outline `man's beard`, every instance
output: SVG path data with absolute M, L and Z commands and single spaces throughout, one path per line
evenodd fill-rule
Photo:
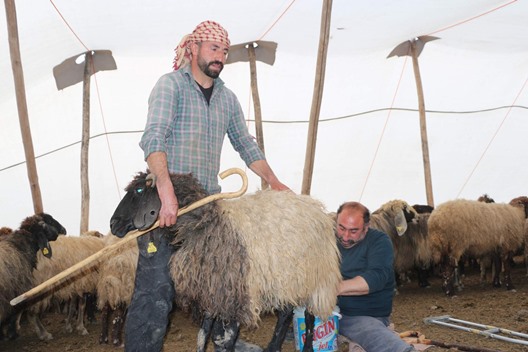
M 336 236 L 339 242 L 343 248 L 347 249 L 353 247 L 355 244 L 359 242 L 360 241 L 348 240 L 346 241 L 341 238 L 340 236 Z
M 224 66 L 223 66 L 222 62 L 218 61 L 213 61 L 208 63 L 202 60 L 198 60 L 198 65 L 200 68 L 204 73 L 206 75 L 211 78 L 215 79 L 219 77 L 219 75 L 223 69 Z M 218 71 L 214 71 L 209 68 L 214 64 L 216 64 L 220 66 L 219 70 Z

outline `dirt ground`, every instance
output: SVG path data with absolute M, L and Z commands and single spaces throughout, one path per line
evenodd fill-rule
M 453 318 L 488 325 L 521 333 L 528 334 L 528 280 L 525 269 L 519 265 L 514 270 L 512 274 L 516 291 L 507 291 L 503 288 L 492 288 L 490 283 L 481 286 L 477 269 L 468 270 L 464 283 L 465 289 L 453 298 L 445 297 L 441 290 L 439 278 L 431 278 L 432 287 L 425 289 L 419 288 L 416 282 L 408 283 L 399 289 L 399 293 L 394 299 L 393 321 L 396 331 L 418 331 L 429 339 L 448 344 L 458 344 L 507 352 L 528 352 L 528 339 L 523 339 L 525 344 L 520 344 L 487 337 L 480 334 L 424 322 L 425 318 L 432 317 L 449 316 Z M 41 342 L 23 319 L 20 336 L 16 341 L 0 341 L 0 351 L 11 352 L 19 351 L 44 352 L 74 351 L 109 352 L 122 350 L 122 348 L 99 344 L 99 322 L 88 325 L 89 335 L 84 336 L 65 332 L 63 322 L 64 316 L 50 313 L 44 319 L 44 323 L 54 337 L 52 341 Z M 186 315 L 177 310 L 173 315 L 171 326 L 165 342 L 165 351 L 195 351 L 197 328 Z M 241 335 L 245 341 L 265 347 L 271 335 L 275 321 L 274 315 L 265 315 L 258 329 L 250 331 L 242 328 Z M 295 346 L 293 341 L 284 343 L 283 352 L 295 352 Z M 431 352 L 448 351 L 449 349 L 438 347 L 430 347 L 426 351 Z M 348 350 L 346 345 L 339 345 L 340 352 Z

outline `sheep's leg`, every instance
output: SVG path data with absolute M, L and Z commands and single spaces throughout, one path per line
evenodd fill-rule
M 484 257 L 480 259 L 480 281 L 481 283 L 485 283 L 486 281 L 486 267 L 487 261 Z M 493 264 L 492 265 L 493 267 Z
M 314 327 L 315 325 L 315 316 L 306 310 L 305 313 L 306 335 L 305 343 L 303 347 L 303 351 L 301 352 L 313 352 Z
M 233 320 L 227 322 L 216 319 L 213 324 L 212 333 L 212 337 L 214 344 L 214 352 L 235 352 L 235 343 L 238 336 L 239 330 L 239 323 Z
M 53 338 L 52 334 L 47 331 L 43 325 L 39 315 L 36 314 L 30 311 L 27 311 L 27 317 L 28 321 L 32 324 L 37 334 L 39 339 L 44 341 L 48 340 L 52 340 Z
M 101 331 L 99 339 L 99 343 L 102 344 L 107 344 L 108 342 L 108 337 L 109 321 L 111 314 L 112 310 L 110 307 L 109 303 L 107 301 L 101 311 Z
M 416 269 L 418 275 L 419 287 L 424 288 L 430 287 L 431 285 L 428 280 L 428 269 L 426 265 L 422 265 L 424 266 L 417 266 Z
M 526 276 L 528 276 L 528 243 L 525 243 L 525 251 L 524 255 L 525 263 L 526 272 Z
M 455 292 L 454 289 L 454 279 L 455 266 L 449 256 L 444 256 L 440 264 L 441 268 L 442 276 L 442 286 L 444 293 L 448 296 L 453 296 Z
M 513 257 L 513 253 L 510 252 L 503 256 L 503 262 L 504 278 L 504 282 L 507 290 L 513 290 L 514 286 L 511 279 L 511 268 L 510 264 Z M 496 270 L 499 271 L 500 273 L 500 270 Z
M 6 319 L 7 323 L 6 334 L 8 340 L 15 340 L 19 336 L 18 334 L 17 323 L 20 318 L 22 311 L 19 311 L 14 313 Z
M 112 321 L 112 342 L 114 346 L 120 346 L 122 343 L 122 332 L 123 330 L 126 311 L 125 303 L 120 303 L 116 306 L 114 317 Z
M 86 307 L 86 318 L 88 323 L 95 323 L 96 321 L 96 316 L 95 316 L 97 309 L 96 299 L 96 295 L 92 293 L 85 293 Z
M 214 319 L 207 313 L 206 313 L 202 321 L 201 327 L 198 333 L 197 344 L 197 352 L 206 352 L 207 342 L 211 333 L 214 321 Z
M 65 329 L 66 331 L 71 333 L 73 331 L 72 324 L 73 316 L 76 311 L 76 307 L 77 299 L 75 296 L 69 300 L 68 303 L 68 310 L 65 324 Z
M 84 318 L 86 307 L 86 297 L 87 296 L 83 295 L 78 297 L 77 313 L 76 326 L 76 330 L 82 335 L 88 335 L 88 332 L 84 325 Z
M 289 306 L 282 310 L 277 313 L 277 320 L 273 335 L 271 340 L 264 352 L 273 352 L 280 351 L 288 330 L 290 327 L 293 320 L 293 307 Z
M 502 261 L 501 255 L 497 254 L 499 253 L 494 253 L 492 256 L 492 266 L 496 269 L 493 273 L 493 287 L 500 288 L 501 286 L 500 276 L 502 265 L 501 261 Z

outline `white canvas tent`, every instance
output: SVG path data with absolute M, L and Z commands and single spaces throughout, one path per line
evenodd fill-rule
M 485 192 L 501 203 L 527 193 L 528 153 L 524 136 L 528 128 L 528 93 L 525 86 L 528 78 L 528 1 L 485 0 L 469 2 L 451 0 L 353 1 L 334 0 L 330 39 L 311 193 L 332 211 L 345 200 L 360 200 L 373 210 L 390 199 L 400 198 L 412 203 L 426 203 L 415 81 L 410 58 L 387 56 L 398 43 L 426 34 L 442 38 L 428 43 L 419 58 L 424 90 L 435 204 L 454 198 L 475 199 Z M 313 0 L 261 1 L 253 0 L 213 1 L 146 1 L 60 0 L 46 1 L 16 0 L 17 17 L 29 115 L 44 210 L 59 219 L 73 235 L 78 232 L 80 215 L 80 146 L 82 114 L 82 84 L 58 91 L 51 71 L 67 57 L 89 50 L 110 49 L 117 64 L 116 71 L 103 71 L 92 77 L 90 164 L 90 228 L 106 233 L 111 215 L 132 175 L 146 168 L 138 142 L 145 122 L 148 94 L 159 76 L 172 68 L 173 50 L 183 35 L 192 31 L 196 24 L 206 19 L 216 20 L 228 29 L 233 44 L 262 39 L 279 43 L 274 66 L 257 63 L 267 158 L 280 179 L 298 193 L 301 187 L 319 36 L 322 2 Z M 0 226 L 18 227 L 21 220 L 33 212 L 21 138 L 8 47 L 5 15 L 0 17 Z M 238 96 L 244 108 L 250 130 L 254 130 L 248 63 L 238 63 L 226 66 L 221 76 Z M 223 154 L 222 168 L 245 167 L 227 142 Z M 260 181 L 248 170 L 250 193 L 260 188 Z M 225 190 L 237 189 L 238 181 L 221 182 Z

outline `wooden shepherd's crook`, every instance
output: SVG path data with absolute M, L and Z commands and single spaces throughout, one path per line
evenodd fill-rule
M 126 243 L 144 234 L 153 230 L 159 226 L 159 219 L 149 229 L 141 231 L 139 230 L 134 230 L 126 234 L 122 240 L 115 243 L 104 248 L 51 278 L 12 300 L 9 303 L 13 306 L 36 296 L 47 288 L 59 283 L 77 271 L 103 256 L 120 247 Z M 248 185 L 248 180 L 244 171 L 238 168 L 231 168 L 220 173 L 220 178 L 223 179 L 235 173 L 241 176 L 243 183 L 239 191 L 214 194 L 197 201 L 183 208 L 179 209 L 177 216 L 182 215 L 215 200 L 235 198 L 239 197 L 246 192 Z

